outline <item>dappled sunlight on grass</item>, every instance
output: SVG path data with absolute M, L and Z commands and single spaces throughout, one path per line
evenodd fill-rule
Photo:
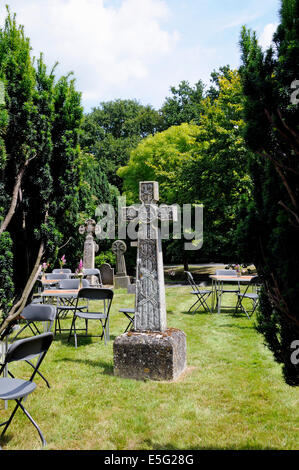
M 110 342 L 106 345 L 98 338 L 79 338 L 76 350 L 73 341 L 67 343 L 67 331 L 62 335 L 57 335 L 41 368 L 50 382 L 51 389 L 47 388 L 40 378 L 36 379 L 37 389 L 27 401 L 27 408 L 41 427 L 48 443 L 48 449 L 263 449 L 298 449 L 298 390 L 283 383 L 280 367 L 274 362 L 271 354 L 254 328 L 254 318 L 249 320 L 243 315 L 234 316 L 233 309 L 224 310 L 220 315 L 207 313 L 200 310 L 194 314 L 186 314 L 192 302 L 188 286 L 166 288 L 166 296 L 169 327 L 182 329 L 187 334 L 187 371 L 176 381 L 171 383 L 165 382 L 137 381 L 116 377 L 113 373 L 113 339 L 124 331 L 128 322 L 118 309 L 134 307 L 134 296 L 127 294 L 125 290 L 117 290 L 113 301 L 110 322 Z M 1 443 L 4 449 L 35 449 L 40 447 L 38 436 L 26 418 L 19 412 L 12 422 L 6 438 Z M 14 370 L 19 376 L 28 372 L 28 366 L 24 363 L 13 364 Z M 1 406 L 0 421 L 4 420 L 8 412 Z M 98 331 L 95 322 L 90 322 L 91 333 Z M 71 316 L 62 322 L 64 327 L 70 326 Z M 229 295 L 226 301 L 228 305 L 235 299 Z

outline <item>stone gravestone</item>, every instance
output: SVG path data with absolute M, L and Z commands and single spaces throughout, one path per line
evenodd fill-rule
M 116 338 L 113 345 L 114 355 L 114 373 L 119 376 L 136 379 L 169 380 L 174 380 L 183 372 L 186 366 L 186 336 L 183 331 L 172 328 L 167 328 L 163 263 L 160 233 L 158 226 L 158 220 L 175 220 L 176 216 L 175 207 L 163 206 L 159 208 L 156 204 L 159 198 L 157 182 L 139 182 L 139 189 L 141 204 L 138 210 L 132 206 L 128 208 L 123 208 L 125 220 L 132 220 L 138 217 L 139 223 L 137 255 L 136 285 L 134 330 L 123 334 Z
M 114 277 L 114 284 L 115 288 L 127 288 L 130 283 L 130 279 L 126 271 L 126 267 L 124 254 L 127 249 L 125 242 L 121 240 L 116 240 L 112 245 L 112 252 L 116 254 L 116 273 Z
M 100 271 L 103 285 L 114 285 L 114 269 L 108 263 L 104 263 L 99 267 Z
M 84 244 L 83 259 L 83 269 L 94 269 L 95 253 L 99 250 L 99 246 L 95 243 L 93 235 L 95 232 L 96 222 L 92 219 L 86 219 L 85 224 L 79 227 L 79 233 L 82 235 L 86 233 L 86 236 Z M 93 286 L 98 284 L 98 277 L 91 275 L 93 276 L 87 276 L 87 278 Z

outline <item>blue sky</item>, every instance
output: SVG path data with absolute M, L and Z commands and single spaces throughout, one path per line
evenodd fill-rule
M 208 84 L 211 71 L 227 64 L 237 68 L 240 63 L 239 39 L 241 28 L 243 24 L 257 32 L 261 44 L 264 48 L 269 44 L 279 21 L 280 0 L 16 0 L 0 0 L 1 26 L 5 17 L 5 3 L 9 4 L 11 12 L 16 12 L 18 23 L 24 25 L 26 35 L 30 38 L 34 56 L 38 56 L 41 51 L 49 68 L 58 60 L 59 65 L 56 71 L 58 76 L 73 70 L 78 88 L 82 93 L 82 102 L 86 112 L 103 101 L 129 98 L 136 99 L 143 104 L 149 104 L 158 109 L 162 104 L 166 96 L 170 96 L 170 87 L 178 85 L 180 81 L 187 80 L 192 86 L 200 79 Z

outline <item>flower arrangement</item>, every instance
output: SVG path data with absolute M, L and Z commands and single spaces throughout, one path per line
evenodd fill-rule
M 43 280 L 45 277 L 45 273 L 47 269 L 49 266 L 49 264 L 45 262 L 44 261 L 41 267 L 42 276 Z
M 77 276 L 79 279 L 79 288 L 83 287 L 82 286 L 83 270 L 83 262 L 81 258 L 77 268 L 75 272 Z
M 234 266 L 234 268 L 237 272 L 237 273 L 240 277 L 244 271 L 241 265 L 237 264 Z
M 62 269 L 66 262 L 66 259 L 64 254 L 59 261 L 60 267 L 60 269 Z

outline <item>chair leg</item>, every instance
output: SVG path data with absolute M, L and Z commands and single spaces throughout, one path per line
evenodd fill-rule
M 18 408 L 20 407 L 24 413 L 28 418 L 37 430 L 38 432 L 43 445 L 43 447 L 47 444 L 42 432 L 39 427 L 30 414 L 21 403 L 22 400 L 15 400 L 17 404 L 16 405 L 8 420 L 5 422 L 0 424 L 0 426 L 5 425 L 5 426 L 1 434 L 1 437 L 3 437 L 9 426 L 12 421 L 12 420 L 15 415 Z

